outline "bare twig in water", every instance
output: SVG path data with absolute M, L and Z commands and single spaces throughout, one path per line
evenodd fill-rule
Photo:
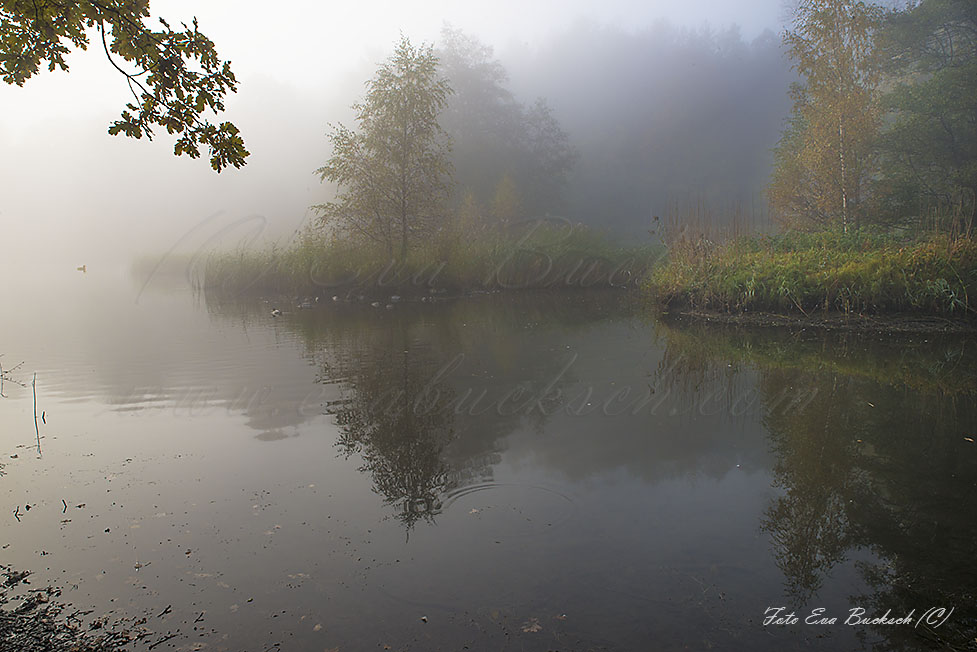
M 32 386 L 33 396 L 34 418 L 38 456 L 41 456 L 41 445 L 39 433 L 38 420 L 36 409 L 36 372 L 34 372 L 33 377 Z
M 3 384 L 8 381 L 16 384 L 22 387 L 26 387 L 23 383 L 14 379 L 9 376 L 9 373 L 16 370 L 22 366 L 25 362 L 21 362 L 8 369 L 4 370 L 0 362 L 0 397 L 5 398 L 7 397 L 3 390 Z
M 174 633 L 162 638 L 149 646 L 147 649 L 151 650 L 164 642 L 176 637 L 179 635 Z

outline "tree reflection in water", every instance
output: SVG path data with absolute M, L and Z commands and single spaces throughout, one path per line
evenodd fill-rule
M 342 398 L 328 407 L 341 431 L 337 446 L 348 459 L 357 456 L 364 462 L 359 469 L 370 474 L 374 488 L 408 531 L 419 521 L 434 522 L 446 494 L 465 485 L 491 481 L 492 465 L 499 460 L 499 442 L 520 427 L 541 430 L 549 415 L 542 409 L 522 409 L 522 405 L 537 405 L 528 398 L 540 398 L 573 382 L 565 350 L 552 347 L 547 333 L 534 334 L 526 328 L 546 320 L 569 330 L 607 317 L 606 301 L 571 303 L 529 299 L 522 302 L 459 303 L 440 312 L 437 319 L 425 319 L 419 306 L 404 305 L 378 325 L 376 313 L 358 311 L 293 322 L 305 340 L 311 355 L 322 368 L 320 382 L 338 385 Z M 519 399 L 504 403 L 512 389 L 517 387 Z M 505 333 L 516 333 L 519 337 L 505 337 Z
M 370 473 L 377 493 L 384 497 L 385 503 L 396 507 L 396 516 L 408 530 L 419 520 L 433 520 L 441 508 L 441 497 L 447 489 L 450 471 L 444 460 L 444 450 L 455 434 L 454 416 L 451 410 L 452 390 L 442 382 L 434 386 L 428 384 L 438 371 L 434 362 L 410 351 L 406 340 L 401 352 L 385 350 L 372 357 L 369 364 L 360 366 L 352 378 L 346 400 L 330 409 L 342 431 L 337 445 L 346 457 L 359 455 L 364 463 L 360 470 Z
M 871 647 L 876 650 L 918 650 L 922 644 L 940 649 L 977 650 L 977 518 L 977 451 L 969 440 L 977 430 L 977 358 L 972 342 L 957 338 L 928 337 L 896 341 L 855 335 L 786 333 L 782 331 L 662 326 L 672 356 L 683 356 L 699 377 L 731 383 L 721 369 L 750 368 L 757 372 L 759 392 L 766 406 L 764 424 L 777 461 L 774 468 L 776 486 L 782 490 L 766 510 L 761 529 L 769 534 L 776 562 L 784 575 L 786 594 L 798 609 L 814 605 L 834 567 L 852 557 L 869 593 L 849 596 L 849 602 L 871 615 L 899 617 L 913 612 L 917 620 L 932 606 L 955 610 L 940 628 L 924 622 L 917 627 L 875 626 Z M 787 403 L 777 400 L 784 388 L 809 389 L 809 401 Z

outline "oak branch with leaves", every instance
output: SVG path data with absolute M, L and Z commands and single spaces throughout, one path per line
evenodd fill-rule
M 230 166 L 238 168 L 244 165 L 249 154 L 237 127 L 230 122 L 213 123 L 203 117 L 207 111 L 217 114 L 223 111 L 225 95 L 235 92 L 237 82 L 229 63 L 220 59 L 213 42 L 200 31 L 196 20 L 175 30 L 162 18 L 157 19 L 161 28 L 154 30 L 147 25 L 151 17 L 148 0 L 106 0 L 102 1 L 0 0 L 0 76 L 6 83 L 21 86 L 42 69 L 69 71 L 66 57 L 73 48 L 87 50 L 91 33 L 110 63 L 125 78 L 134 98 L 108 130 L 110 134 L 152 139 L 156 128 L 165 128 L 169 134 L 178 134 L 173 153 L 198 158 L 206 147 L 212 168 L 218 172 Z

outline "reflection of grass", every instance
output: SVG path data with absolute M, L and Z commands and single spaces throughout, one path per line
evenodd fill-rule
M 613 245 L 605 236 L 582 227 L 555 222 L 530 224 L 506 231 L 484 230 L 473 236 L 445 231 L 412 248 L 405 259 L 399 260 L 380 247 L 331 237 L 319 231 L 308 231 L 290 247 L 240 251 L 211 256 L 206 265 L 205 284 L 210 291 L 226 294 L 259 293 L 344 294 L 350 292 L 368 295 L 426 293 L 431 286 L 453 290 L 589 287 L 622 286 L 632 284 L 650 265 L 652 254 L 647 248 L 624 248 Z
M 787 311 L 837 310 L 847 313 L 883 313 L 900 311 L 947 314 L 974 314 L 970 296 L 977 296 L 977 242 L 969 239 L 936 238 L 909 244 L 891 237 L 864 233 L 845 234 L 828 232 L 811 234 L 789 233 L 777 236 L 759 236 L 737 239 L 723 245 L 682 240 L 671 243 L 666 263 L 654 271 L 646 286 L 666 305 L 730 311 Z
M 840 374 L 872 381 L 884 386 L 901 387 L 924 393 L 977 395 L 977 364 L 974 359 L 974 351 L 967 351 L 965 340 L 956 338 L 922 343 L 888 337 L 885 342 L 877 342 L 866 337 L 822 332 L 808 339 L 799 339 L 796 334 L 765 329 L 759 331 L 698 324 L 681 328 L 661 323 L 670 351 L 696 360 L 731 361 L 750 364 L 762 370 L 777 370 Z

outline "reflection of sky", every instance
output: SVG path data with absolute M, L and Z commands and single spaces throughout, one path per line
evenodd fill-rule
M 692 621 L 707 641 L 728 643 L 744 636 L 752 649 L 785 649 L 802 634 L 778 631 L 773 638 L 744 625 L 783 599 L 783 578 L 759 525 L 765 509 L 776 496 L 766 440 L 755 414 L 736 419 L 697 405 L 656 375 L 663 355 L 649 324 L 580 302 L 548 305 L 534 298 L 536 314 L 514 301 L 474 300 L 435 307 L 403 306 L 394 311 L 294 312 L 274 320 L 266 303 L 241 307 L 195 304 L 188 294 L 147 294 L 134 304 L 133 289 L 78 275 L 65 278 L 64 300 L 43 303 L 33 315 L 17 314 L 0 325 L 0 341 L 38 373 L 44 456 L 38 461 L 26 446 L 33 440 L 29 391 L 15 386 L 0 404 L 0 449 L 10 457 L 0 501 L 35 507 L 9 536 L 8 560 L 31 566 L 43 551 L 47 568 L 63 568 L 80 588 L 70 597 L 99 605 L 116 596 L 135 609 L 162 599 L 184 612 L 207 609 L 210 625 L 251 640 L 279 627 L 294 631 L 303 645 L 318 644 L 309 623 L 322 622 L 333 633 L 328 648 L 375 631 L 394 641 L 425 615 L 440 623 L 439 637 L 462 640 L 473 617 L 489 642 L 501 635 L 487 624 L 502 622 L 514 629 L 537 617 L 550 634 L 563 627 L 585 641 L 629 648 L 651 641 L 687 641 Z M 386 359 L 400 360 L 405 337 L 413 360 L 426 364 L 470 352 L 449 381 L 457 392 L 467 387 L 499 393 L 524 381 L 542 388 L 576 355 L 560 386 L 570 394 L 591 386 L 598 397 L 626 386 L 656 385 L 663 396 L 655 410 L 622 416 L 499 417 L 493 413 L 457 419 L 458 436 L 443 453 L 462 481 L 450 487 L 433 525 L 419 524 L 407 536 L 354 458 L 337 456 L 338 427 L 319 404 L 348 394 L 358 377 Z M 820 600 L 836 612 L 859 584 L 851 564 L 840 564 Z M 316 383 L 330 369 L 344 376 L 338 383 Z
M 341 397 L 360 368 L 367 371 L 380 352 L 402 348 L 401 337 L 386 337 L 390 314 L 371 324 L 370 312 L 330 316 L 328 305 L 315 315 L 294 311 L 277 320 L 270 316 L 271 304 L 257 303 L 245 308 L 195 305 L 188 293 L 147 291 L 135 303 L 136 287 L 78 273 L 61 281 L 68 287 L 32 312 L 13 311 L 0 327 L 7 353 L 3 360 L 9 368 L 13 352 L 26 363 L 21 376 L 38 371 L 41 398 L 102 404 L 103 409 L 133 412 L 149 410 L 165 411 L 177 418 L 210 416 L 217 412 L 245 415 L 245 423 L 266 441 L 297 435 L 306 421 L 325 412 L 326 404 Z M 437 313 L 424 312 L 405 317 L 416 364 L 425 364 L 433 377 L 446 362 L 461 356 L 445 381 L 458 396 L 486 394 L 477 412 L 490 408 L 484 416 L 459 415 L 455 420 L 459 436 L 446 453 L 461 471 L 471 458 L 493 454 L 501 444 L 518 457 L 532 457 L 533 464 L 557 467 L 573 479 L 622 467 L 645 479 L 697 471 L 716 477 L 739 464 L 749 468 L 769 465 L 755 414 L 731 420 L 718 402 L 693 402 L 655 375 L 662 354 L 646 324 L 608 321 L 600 310 L 564 318 L 581 322 L 568 327 L 528 326 L 516 310 L 493 320 L 491 306 L 473 302 Z M 563 393 L 555 405 L 533 406 L 531 417 L 511 413 L 513 404 L 497 405 L 508 392 L 521 385 L 532 386 L 531 397 L 551 387 Z M 629 399 L 610 408 L 623 414 L 606 417 L 599 407 L 628 387 Z M 7 392 L 15 397 L 24 391 L 12 385 Z M 526 433 L 502 444 L 512 434 Z M 592 414 L 577 416 L 582 407 Z
M 34 304 L 33 310 L 11 312 L 0 327 L 6 354 L 2 361 L 24 360 L 27 375 L 37 370 L 41 400 L 56 397 L 71 401 L 94 401 L 111 410 L 165 410 L 177 417 L 203 416 L 221 410 L 248 415 L 247 425 L 266 434 L 285 433 L 321 411 L 319 404 L 330 395 L 327 387 L 313 385 L 316 370 L 296 352 L 293 336 L 273 322 L 268 308 L 268 327 L 248 329 L 215 324 L 201 305 L 194 308 L 188 292 L 167 294 L 144 293 L 136 304 L 137 289 L 126 283 L 115 284 L 95 274 L 72 273 L 60 281 L 68 288 Z

